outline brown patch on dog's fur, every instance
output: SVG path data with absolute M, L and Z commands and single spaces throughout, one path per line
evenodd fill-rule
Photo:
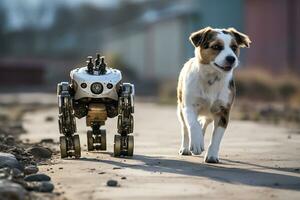
M 209 47 L 214 46 L 212 45 L 217 45 L 224 46 L 224 42 L 222 40 L 216 39 L 216 34 L 217 36 L 216 32 L 209 42 L 208 47 L 208 48 L 204 48 L 200 48 L 200 63 L 203 64 L 208 64 L 215 59 L 220 52 L 220 51 L 209 48 Z
M 233 103 L 236 95 L 236 88 L 235 83 L 233 79 L 231 79 L 229 83 L 230 95 L 231 102 L 230 100 L 230 105 L 231 107 Z
M 218 113 L 219 117 L 218 126 L 225 128 L 227 128 L 227 127 L 229 120 L 229 114 L 230 108 L 221 107 L 221 111 Z
M 178 103 L 181 103 L 182 101 L 182 84 L 183 80 L 181 79 L 178 80 L 177 93 L 177 97 Z
M 236 41 L 240 48 L 241 47 L 245 47 L 249 48 L 250 46 L 251 41 L 247 35 L 242 33 L 238 31 L 234 28 L 229 28 L 225 30 L 227 31 L 234 37 Z
M 224 128 L 226 128 L 228 124 L 229 120 L 229 116 L 231 105 L 232 104 L 226 104 L 228 105 L 224 106 L 221 101 L 215 101 L 210 110 L 214 115 L 218 117 L 218 121 L 217 122 L 218 126 L 220 126 Z
M 205 48 L 205 47 L 207 43 L 213 35 L 212 36 L 213 29 L 211 27 L 207 27 L 205 28 L 200 30 L 192 33 L 189 38 L 189 39 L 194 46 L 194 47 L 198 47 Z
M 235 90 L 235 83 L 233 79 L 232 78 L 229 82 L 229 89 L 234 92 Z

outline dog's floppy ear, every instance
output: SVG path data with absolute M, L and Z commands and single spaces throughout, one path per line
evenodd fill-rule
M 198 31 L 194 32 L 190 35 L 189 39 L 194 46 L 195 47 L 201 46 L 200 45 L 205 47 L 208 40 L 208 36 L 209 34 L 212 30 L 212 28 L 211 27 L 208 27 L 204 28 Z
M 227 31 L 231 33 L 235 38 L 237 42 L 240 47 L 245 47 L 249 48 L 250 46 L 251 41 L 250 41 L 249 37 L 245 34 L 242 33 L 238 31 L 234 28 L 228 28 Z

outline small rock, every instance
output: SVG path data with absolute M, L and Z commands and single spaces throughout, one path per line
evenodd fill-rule
M 11 169 L 9 168 L 1 168 L 0 171 L 0 179 L 8 179 L 10 177 L 10 173 Z
M 46 122 L 49 122 L 54 121 L 54 117 L 52 116 L 47 116 L 45 119 Z
M 6 144 L 11 146 L 15 144 L 15 140 L 13 136 L 10 135 L 6 137 L 5 142 Z
M 24 172 L 25 175 L 35 174 L 39 171 L 38 167 L 33 165 L 28 165 L 30 166 L 25 167 Z
M 33 182 L 27 183 L 26 188 L 28 190 L 39 192 L 52 192 L 54 190 L 54 186 L 51 182 L 47 181 L 43 181 L 41 182 Z
M 52 151 L 50 149 L 43 147 L 35 146 L 37 147 L 32 147 L 28 149 L 27 148 L 27 152 L 31 154 L 36 158 L 40 158 L 47 159 L 51 158 L 52 154 Z
M 28 198 L 26 198 L 27 194 L 27 191 L 20 185 L 12 182 L 8 180 L 0 180 L 0 199 L 11 200 L 23 200 Z
M 50 181 L 51 179 L 50 177 L 45 174 L 33 174 L 26 176 L 24 179 L 24 180 L 29 182 L 36 181 Z
M 60 170 L 64 169 L 62 168 L 64 167 L 59 167 Z
M 112 187 L 114 187 L 118 186 L 118 182 L 115 180 L 108 180 L 107 182 L 107 186 Z
M 113 167 L 113 170 L 122 169 L 121 167 Z
M 16 158 L 13 154 L 8 153 L 4 153 L 0 152 L 0 168 L 2 168 L 6 167 L 11 168 L 11 169 L 16 168 L 22 171 L 23 171 L 24 168 L 23 167 Z
M 100 172 L 97 174 L 105 174 L 105 172 Z
M 294 171 L 300 171 L 300 169 L 299 168 L 295 168 Z
M 128 179 L 125 177 L 121 177 L 122 180 Z
M 45 138 L 47 139 L 43 139 L 39 142 L 42 143 L 54 143 L 54 140 L 51 138 Z
M 16 168 L 13 168 L 11 171 L 12 177 L 15 179 L 19 179 L 24 177 L 24 176 L 23 172 Z

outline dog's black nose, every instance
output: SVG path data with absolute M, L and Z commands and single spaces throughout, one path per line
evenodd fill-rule
M 235 61 L 235 57 L 233 56 L 228 56 L 227 55 L 226 60 L 229 64 L 233 64 Z

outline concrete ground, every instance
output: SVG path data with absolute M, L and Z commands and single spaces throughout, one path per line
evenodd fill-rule
M 205 198 L 210 199 L 300 199 L 300 135 L 292 132 L 285 128 L 245 121 L 231 121 L 222 142 L 220 154 L 220 164 L 207 164 L 203 162 L 203 156 L 181 156 L 177 154 L 180 142 L 180 133 L 179 124 L 176 117 L 176 109 L 172 106 L 161 106 L 149 103 L 138 103 L 136 107 L 135 120 L 135 152 L 133 158 L 116 158 L 112 157 L 113 143 L 113 137 L 116 132 L 116 119 L 107 120 L 107 140 L 108 148 L 107 152 L 87 152 L 85 119 L 77 120 L 78 131 L 81 140 L 82 158 L 77 160 L 73 159 L 60 159 L 58 155 L 54 156 L 52 165 L 40 165 L 41 171 L 51 176 L 58 192 L 62 192 L 69 199 L 75 200 L 88 199 L 197 199 Z M 45 138 L 52 138 L 58 141 L 59 135 L 57 120 L 57 109 L 40 110 L 26 114 L 24 118 L 25 128 L 28 133 L 23 135 L 21 139 L 28 139 L 33 142 Z M 107 187 L 106 183 L 108 179 L 118 180 L 119 187 Z M 206 149 L 211 135 L 209 129 L 205 139 Z M 53 121 L 46 121 L 47 117 L 54 117 Z

